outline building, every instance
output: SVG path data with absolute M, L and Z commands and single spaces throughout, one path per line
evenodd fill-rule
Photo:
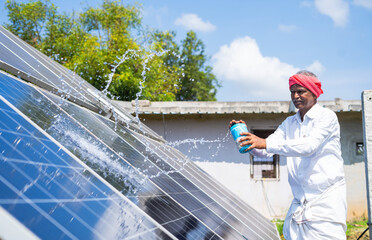
M 162 136 L 171 145 L 179 149 L 204 170 L 268 218 L 284 218 L 291 201 L 292 196 L 287 179 L 286 158 L 282 156 L 276 156 L 272 159 L 255 159 L 248 154 L 240 154 L 228 130 L 229 121 L 233 119 L 246 121 L 249 130 L 259 136 L 265 137 L 274 131 L 281 122 L 287 117 L 294 114 L 295 109 L 290 101 L 260 102 L 151 102 L 144 99 L 137 102 L 116 102 L 134 115 L 136 110 L 143 123 Z M 367 216 L 367 204 L 363 147 L 363 134 L 361 104 L 360 100 L 343 100 L 338 98 L 331 101 L 319 101 L 319 104 L 336 112 L 340 123 L 342 152 L 347 185 L 348 220 L 362 216 Z

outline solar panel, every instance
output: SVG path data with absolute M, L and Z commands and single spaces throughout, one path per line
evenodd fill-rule
M 61 66 L 42 55 L 7 32 L 0 28 L 0 59 L 4 64 L 31 74 L 38 80 L 48 84 L 46 91 L 0 71 L 0 165 L 0 191 L 5 193 L 0 195 L 0 206 L 7 211 L 36 235 L 42 238 L 57 236 L 61 238 L 170 239 L 279 239 L 274 225 L 251 207 L 216 182 L 184 155 L 148 131 L 144 135 L 139 126 L 124 121 L 114 121 L 93 108 L 101 108 L 88 98 L 84 99 L 77 93 L 73 93 L 82 101 L 68 101 L 56 95 L 48 86 L 60 87 L 56 78 L 49 72 L 42 73 L 37 64 L 50 65 L 57 69 L 65 71 Z M 20 54 L 27 56 L 12 61 L 8 59 Z M 80 102 L 86 101 L 94 107 L 88 107 Z M 81 89 L 68 86 L 71 91 Z M 12 53 L 2 51 L 10 48 Z M 3 41 L 4 37 L 11 41 L 7 42 Z

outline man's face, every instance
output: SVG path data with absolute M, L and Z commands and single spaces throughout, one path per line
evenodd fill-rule
M 297 84 L 295 84 L 290 87 L 291 97 L 292 101 L 296 108 L 300 110 L 303 114 L 307 112 L 312 106 L 316 104 L 316 96 L 310 91 L 308 89 Z

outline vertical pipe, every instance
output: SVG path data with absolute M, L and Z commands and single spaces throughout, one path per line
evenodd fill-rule
M 372 162 L 372 90 L 366 90 L 362 92 L 362 107 L 363 129 L 364 145 L 365 167 L 366 184 L 367 190 L 368 215 L 369 237 L 370 240 L 372 239 L 372 230 L 371 226 L 372 216 Z

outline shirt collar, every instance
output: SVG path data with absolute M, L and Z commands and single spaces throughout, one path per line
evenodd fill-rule
M 315 118 L 318 111 L 316 110 L 320 107 L 322 107 L 317 103 L 313 106 L 312 106 L 310 110 L 306 113 L 304 117 L 304 122 L 306 118 L 310 118 L 311 119 Z M 301 120 L 300 111 L 297 111 L 296 116 L 297 121 L 300 123 L 302 122 Z
M 320 107 L 320 105 L 316 103 L 305 115 L 306 118 L 306 116 L 312 119 L 315 118 L 318 112 L 317 109 L 321 108 Z

